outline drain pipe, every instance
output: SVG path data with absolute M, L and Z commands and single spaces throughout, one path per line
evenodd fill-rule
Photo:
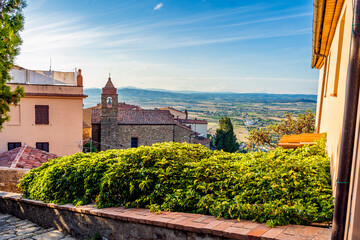
M 359 52 L 360 44 L 360 22 L 354 22 L 353 21 L 349 65 L 347 77 L 345 101 L 344 116 L 340 149 L 340 153 L 338 171 L 338 175 L 336 183 L 336 188 L 335 205 L 333 223 L 333 229 L 331 239 L 334 240 L 342 240 L 344 236 L 348 206 L 349 191 L 351 170 L 354 146 L 354 142 L 357 116 L 358 101 L 359 97 L 360 73 L 360 50 Z M 360 18 L 360 0 L 354 0 L 353 19 L 356 21 Z

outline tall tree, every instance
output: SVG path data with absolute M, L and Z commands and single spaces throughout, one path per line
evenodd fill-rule
M 26 5 L 25 0 L 0 0 L 0 131 L 4 123 L 4 122 L 9 120 L 9 116 L 6 114 L 9 112 L 11 103 L 17 105 L 24 93 L 23 89 L 19 86 L 11 92 L 11 88 L 6 83 L 11 77 L 9 73 L 13 66 L 15 56 L 17 56 L 19 52 L 19 47 L 22 42 L 19 33 L 23 28 L 24 16 L 23 18 L 22 10 Z
M 238 151 L 239 147 L 236 136 L 233 130 L 233 125 L 231 122 L 230 118 L 226 117 L 225 118 L 221 118 L 219 121 L 219 127 L 216 131 L 215 136 L 215 145 L 219 150 L 223 150 L 227 152 L 234 152 Z

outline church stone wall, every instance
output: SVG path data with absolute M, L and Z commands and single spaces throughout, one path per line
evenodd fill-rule
M 192 130 L 181 127 L 177 125 L 175 125 L 174 128 L 174 142 L 178 142 L 182 143 L 185 142 L 189 143 L 193 143 L 194 137 L 194 132 Z
M 136 137 L 138 138 L 138 145 L 141 146 L 141 145 L 150 146 L 154 144 L 154 143 L 174 141 L 174 136 L 173 129 L 174 125 L 118 125 L 119 139 L 118 143 L 121 144 L 120 148 L 131 148 L 131 138 Z

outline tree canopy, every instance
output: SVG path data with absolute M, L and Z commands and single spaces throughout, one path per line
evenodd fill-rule
M 17 105 L 24 93 L 23 89 L 19 86 L 12 91 L 10 87 L 5 83 L 12 78 L 9 73 L 13 66 L 14 58 L 19 54 L 19 47 L 22 43 L 19 32 L 23 29 L 24 18 L 21 10 L 26 6 L 25 0 L 0 0 L 0 131 L 5 121 L 9 121 L 9 117 L 7 114 L 10 110 L 10 105 L 12 104 Z
M 219 121 L 219 127 L 216 131 L 215 136 L 215 145 L 219 150 L 223 150 L 227 152 L 236 152 L 239 148 L 239 144 L 238 144 L 236 136 L 233 130 L 233 125 L 231 122 L 230 118 L 226 117 L 225 118 L 221 118 Z
M 315 114 L 308 110 L 303 114 L 299 114 L 294 118 L 292 113 L 286 113 L 284 118 L 281 122 L 276 124 L 270 125 L 268 127 L 250 131 L 248 138 L 247 136 L 248 142 L 248 146 L 251 150 L 255 146 L 266 146 L 275 147 L 277 141 L 281 136 L 286 135 L 308 133 L 313 133 L 315 130 Z

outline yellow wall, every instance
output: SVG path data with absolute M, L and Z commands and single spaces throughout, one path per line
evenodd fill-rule
M 333 188 L 337 175 L 337 171 L 339 155 L 343 118 L 345 99 L 345 93 L 347 73 L 349 61 L 349 55 L 351 38 L 352 18 L 352 3 L 350 0 L 346 0 L 343 7 L 332 44 L 331 45 L 328 57 L 327 66 L 324 65 L 320 71 L 319 80 L 318 96 L 317 119 L 317 124 L 321 113 L 321 116 L 319 132 L 327 132 L 327 147 L 328 153 L 331 159 L 331 167 Z M 340 32 L 342 19 L 344 20 L 343 27 L 342 48 L 340 54 L 339 51 L 341 36 Z M 334 94 L 336 91 L 335 87 L 336 75 L 338 76 L 338 87 L 336 97 Z M 322 109 L 320 114 L 321 94 L 321 90 L 324 93 Z M 325 83 L 323 87 L 323 81 L 325 66 L 327 72 L 325 78 Z M 338 68 L 338 75 L 336 73 Z
M 0 153 L 8 150 L 7 142 L 21 142 L 23 146 L 25 143 L 30 146 L 36 147 L 36 142 L 49 142 L 49 152 L 62 156 L 76 153 L 82 151 L 83 124 L 82 115 L 82 111 L 83 101 L 82 97 L 63 97 L 36 96 L 32 97 L 26 97 L 22 98 L 18 107 L 12 107 L 10 112 L 11 120 L 5 124 L 0 134 Z M 45 86 L 30 86 L 24 85 L 25 92 L 51 93 L 74 94 L 82 94 L 82 87 Z M 49 125 L 35 125 L 35 105 L 49 105 Z
M 337 24 L 335 35 L 329 51 L 327 66 L 323 65 L 322 69 L 320 69 L 318 95 L 317 118 L 317 124 L 320 123 L 319 132 L 327 132 L 327 148 L 331 161 L 332 186 L 335 194 L 338 169 L 339 157 L 343 123 L 343 116 L 344 112 L 347 74 L 349 63 L 349 59 L 352 30 L 353 10 L 353 5 L 351 0 L 346 0 L 342 9 L 339 21 Z M 344 239 L 351 240 L 360 239 L 360 164 L 359 160 L 360 154 L 360 104 L 358 110 L 356 133 L 354 148 L 354 155 L 350 183 L 349 197 Z M 334 96 L 336 81 L 338 79 L 338 87 L 337 94 Z M 325 82 L 323 85 L 323 79 L 326 66 Z M 340 35 L 342 27 L 344 29 L 343 36 Z M 321 99 L 322 91 L 325 96 Z M 342 47 L 340 41 L 342 38 Z M 321 111 L 321 102 L 323 102 Z

